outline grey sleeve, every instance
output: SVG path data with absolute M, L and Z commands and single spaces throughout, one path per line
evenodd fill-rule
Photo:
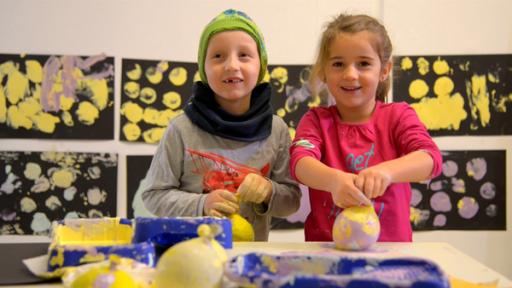
M 164 136 L 160 142 L 151 164 L 146 176 L 146 185 L 143 189 L 142 198 L 147 209 L 156 216 L 165 217 L 190 216 L 202 216 L 204 203 L 206 195 L 180 190 L 180 178 L 183 173 L 184 146 L 182 136 L 178 128 L 171 121 Z
M 291 178 L 289 166 L 289 148 L 291 144 L 291 139 L 286 125 L 283 121 L 278 138 L 280 144 L 273 167 L 269 176 L 272 183 L 273 191 L 271 198 L 268 205 L 255 205 L 254 209 L 256 213 L 262 215 L 269 214 L 272 216 L 283 218 L 292 214 L 298 210 L 300 205 L 301 193 L 298 183 Z

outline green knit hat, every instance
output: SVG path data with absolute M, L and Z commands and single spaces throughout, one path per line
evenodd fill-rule
M 257 45 L 260 59 L 260 70 L 258 80 L 259 84 L 265 75 L 267 67 L 267 55 L 263 38 L 263 36 L 254 22 L 250 19 L 248 15 L 243 12 L 231 9 L 229 9 L 224 11 L 213 19 L 204 29 L 201 36 L 198 52 L 198 67 L 201 81 L 206 84 L 208 83 L 204 68 L 207 49 L 209 40 L 214 34 L 225 31 L 236 30 L 240 30 L 249 34 L 255 41 Z

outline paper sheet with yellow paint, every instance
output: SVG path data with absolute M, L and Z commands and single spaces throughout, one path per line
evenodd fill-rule
M 113 139 L 114 91 L 114 58 L 103 55 L 86 56 L 58 55 L 0 54 L 0 138 L 41 138 L 64 139 Z

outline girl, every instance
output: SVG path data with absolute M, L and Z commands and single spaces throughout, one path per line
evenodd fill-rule
M 344 208 L 357 205 L 368 205 L 368 199 L 372 200 L 375 209 L 380 218 L 381 230 L 379 241 L 412 241 L 412 231 L 409 218 L 409 206 L 411 195 L 411 188 L 408 182 L 425 180 L 436 176 L 441 172 L 442 160 L 440 152 L 413 109 L 407 103 L 385 103 L 390 84 L 389 74 L 392 67 L 391 56 L 392 46 L 386 30 L 376 19 L 365 15 L 346 15 L 342 14 L 329 23 L 322 35 L 317 60 L 313 67 L 311 77 L 311 87 L 318 87 L 318 81 L 324 82 L 336 102 L 333 106 L 313 109 L 306 113 L 300 122 L 291 149 L 291 172 L 294 177 L 310 188 L 311 211 L 306 220 L 305 227 L 305 241 L 332 241 L 332 226 L 337 215 Z

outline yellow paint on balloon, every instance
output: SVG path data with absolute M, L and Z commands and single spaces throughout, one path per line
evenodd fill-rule
M 141 134 L 141 130 L 139 126 L 137 124 L 133 123 L 126 123 L 123 127 L 123 133 L 125 137 L 128 141 L 135 141 L 139 138 Z
M 32 97 L 28 98 L 27 98 L 18 104 L 18 108 L 20 113 L 31 119 L 38 113 L 42 112 L 42 109 L 40 104 L 37 100 Z
M 471 108 L 471 112 L 473 119 L 477 119 L 479 116 L 481 126 L 485 127 L 489 124 L 491 116 L 490 111 L 490 101 L 489 96 L 487 92 L 487 88 L 486 77 L 482 75 L 473 75 L 471 78 L 471 93 L 470 98 L 473 104 Z
M 286 82 L 287 84 L 288 78 L 288 71 L 285 67 L 281 67 L 281 66 L 273 69 L 270 75 L 271 78 L 277 80 L 280 84 L 280 86 L 277 91 L 279 93 L 283 92 Z
M 69 169 L 63 168 L 64 169 L 59 169 L 52 173 L 51 178 L 50 178 L 52 183 L 56 186 L 60 188 L 66 188 L 70 187 L 75 180 L 75 176 L 73 172 Z
M 140 84 L 136 82 L 132 81 L 131 81 L 124 84 L 123 90 L 126 96 L 127 96 L 132 99 L 137 99 L 135 98 L 139 97 L 140 91 Z
M 87 101 L 81 101 L 76 112 L 77 117 L 78 115 L 78 120 L 82 123 L 86 125 L 92 125 L 99 117 L 99 112 L 98 108 L 91 103 Z
M 159 111 L 156 109 L 152 107 L 148 107 L 144 109 L 143 115 L 143 119 L 145 123 L 152 124 L 156 125 L 159 117 Z
M 45 112 L 41 112 L 34 116 L 33 119 L 35 127 L 42 132 L 50 134 L 54 132 L 56 127 L 56 124 L 60 122 L 60 118 L 57 117 L 51 114 Z
M 140 93 L 140 99 L 143 103 L 147 104 L 151 104 L 154 103 L 157 97 L 157 93 L 156 92 L 153 88 L 149 87 L 146 87 L 142 89 Z
M 150 143 L 151 144 L 159 142 L 163 135 L 165 131 L 165 128 L 152 128 L 143 132 L 143 138 L 146 143 Z
M 439 98 L 424 98 L 418 103 L 411 104 L 417 113 L 420 119 L 426 126 L 430 130 L 448 129 L 453 130 L 459 130 L 462 121 L 468 117 L 464 107 L 464 98 L 458 93 L 451 96 Z M 433 115 L 442 115 L 442 117 L 433 117 Z
M 135 68 L 131 70 L 126 72 L 126 75 L 129 79 L 134 81 L 139 80 L 142 74 L 142 70 L 140 65 L 139 64 L 135 64 Z
M 164 94 L 163 97 L 162 103 L 167 107 L 171 109 L 177 109 L 181 104 L 181 96 L 179 93 L 172 91 L 171 91 Z
M 157 84 L 161 82 L 163 78 L 163 76 L 162 72 L 158 71 L 156 67 L 148 67 L 146 70 L 145 75 L 148 81 L 153 84 Z
M 278 116 L 282 118 L 284 118 L 284 117 L 286 114 L 286 112 L 284 108 L 279 108 L 276 112 L 277 116 Z
M 62 94 L 60 96 L 60 110 L 67 111 L 71 110 L 75 102 L 75 99 L 72 97 L 67 97 Z
M 429 87 L 426 82 L 422 79 L 415 79 L 410 83 L 409 88 L 409 94 L 411 98 L 415 99 L 419 99 L 427 95 L 429 91 Z
M 421 75 L 425 75 L 429 72 L 430 68 L 429 67 L 430 63 L 423 57 L 421 57 L 417 59 L 416 63 L 418 67 L 418 71 Z
M 435 74 L 440 75 L 447 74 L 450 70 L 450 68 L 446 60 L 441 60 L 439 57 L 433 64 L 433 70 Z
M 187 80 L 187 73 L 188 73 L 186 69 L 182 67 L 176 67 L 171 70 L 169 74 L 169 80 L 172 84 L 176 86 L 180 86 L 184 84 Z
M 142 120 L 143 116 L 143 108 L 141 107 L 136 103 L 130 101 L 123 103 L 123 104 L 121 108 L 121 114 L 125 116 L 128 120 L 129 121 L 133 123 L 137 123 Z
M 17 106 L 16 105 L 12 105 L 8 107 L 7 114 L 7 122 L 12 128 L 17 129 L 20 127 L 27 129 L 31 129 L 33 126 L 33 122 L 21 112 L 19 110 Z
M 406 71 L 412 69 L 413 65 L 412 59 L 409 57 L 403 57 L 400 64 L 401 70 Z
M 74 121 L 70 112 L 68 111 L 62 111 L 61 115 L 61 119 L 64 124 L 69 127 L 73 127 L 74 125 Z
M 29 179 L 30 180 L 35 180 L 39 178 L 41 174 L 41 168 L 39 164 L 31 162 L 28 162 L 25 166 L 24 174 L 25 178 Z
M 201 81 L 200 75 L 198 71 L 196 71 L 194 75 L 193 82 L 196 82 Z
M 17 104 L 21 100 L 28 94 L 29 90 L 29 82 L 28 78 L 17 70 L 18 69 L 14 69 L 9 73 L 7 82 L 5 88 L 6 89 L 5 93 L 10 104 Z
M 38 61 L 32 60 L 26 60 L 25 63 L 27 71 L 27 76 L 29 80 L 35 83 L 41 83 L 43 78 L 43 69 L 41 65 Z
M 4 88 L 1 84 L 0 86 L 0 123 L 5 123 L 7 119 L 7 110 L 6 101 L 6 97 L 4 93 Z
M 88 78 L 84 80 L 84 84 L 89 88 L 92 93 L 90 97 L 95 106 L 101 111 L 107 107 L 109 95 L 109 91 L 108 84 L 106 79 L 98 79 Z
M 288 128 L 288 129 L 291 140 L 293 140 L 295 138 L 296 132 L 295 128 L 291 127 Z
M 26 213 L 30 213 L 36 210 L 37 209 L 37 205 L 35 201 L 32 199 L 28 197 L 23 197 L 20 201 L 20 205 L 21 211 Z
M 437 79 L 434 84 L 434 88 L 433 89 L 435 94 L 439 97 L 447 96 L 448 95 L 452 92 L 454 88 L 454 84 L 450 77 L 444 76 L 442 76 Z

